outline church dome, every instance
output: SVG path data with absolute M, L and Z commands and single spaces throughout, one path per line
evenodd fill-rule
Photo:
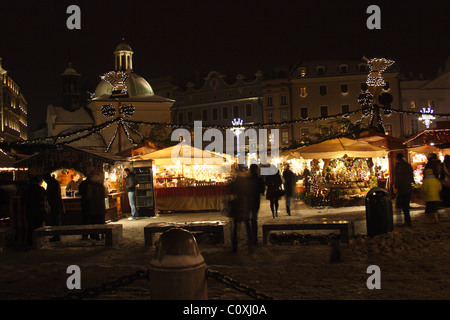
M 69 75 L 80 76 L 80 74 L 78 74 L 76 70 L 72 67 L 71 63 L 69 63 L 69 65 L 65 70 L 62 75 Z
M 124 42 L 120 43 L 115 49 L 114 52 L 119 51 L 132 51 L 132 49 L 129 44 L 128 44 Z
M 128 75 L 128 76 L 125 82 L 127 89 L 129 98 L 138 97 L 153 96 L 154 94 L 152 87 L 150 85 L 144 78 L 133 72 Z M 102 80 L 97 87 L 95 91 L 95 96 L 94 100 L 109 99 L 112 92 L 112 86 L 106 81 Z

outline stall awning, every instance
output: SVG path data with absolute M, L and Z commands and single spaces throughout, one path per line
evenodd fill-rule
M 232 158 L 231 156 L 225 154 L 221 154 L 196 148 L 184 143 L 179 143 L 177 145 L 143 155 L 134 158 L 134 160 L 154 160 L 154 165 L 177 165 L 181 164 L 188 165 L 202 164 L 219 165 L 229 163 Z
M 361 158 L 372 157 L 386 157 L 389 152 L 385 149 L 374 146 L 366 142 L 358 141 L 346 138 L 338 138 L 329 140 L 316 144 L 299 148 L 291 152 L 296 155 L 305 159 L 327 159 L 340 158 L 346 155 L 349 157 Z
M 409 151 L 417 153 L 429 154 L 431 153 L 438 152 L 441 150 L 438 147 L 430 145 L 424 145 L 422 146 L 408 148 L 408 152 Z
M 125 158 L 106 153 L 100 150 L 86 149 L 77 148 L 72 146 L 65 145 L 46 149 L 19 161 L 15 162 L 14 166 L 18 168 L 29 168 L 32 173 L 41 174 L 47 172 L 51 172 L 56 169 L 63 168 L 72 168 L 80 171 L 86 173 L 90 171 L 101 171 L 105 163 L 113 164 L 120 161 L 126 162 L 129 161 Z

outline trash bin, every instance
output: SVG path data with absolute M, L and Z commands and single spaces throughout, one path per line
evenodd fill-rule
M 367 194 L 365 198 L 367 233 L 369 237 L 387 233 L 393 230 L 393 211 L 391 198 L 388 191 L 382 188 L 372 188 Z
M 206 275 L 207 268 L 204 260 L 198 249 L 197 243 L 193 235 L 189 231 L 179 228 L 173 228 L 163 233 L 160 237 L 156 246 L 154 257 L 150 263 L 149 272 L 150 299 L 155 300 L 208 300 Z

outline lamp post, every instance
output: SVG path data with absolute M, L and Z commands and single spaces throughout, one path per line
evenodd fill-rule
M 434 121 L 435 119 L 436 118 L 432 115 L 434 112 L 434 110 L 430 107 L 423 107 L 420 111 L 422 114 L 422 116 L 418 118 L 420 119 L 418 120 L 422 120 L 425 125 L 427 129 L 429 129 L 433 119 Z
M 240 155 L 240 136 L 244 131 L 245 130 L 243 126 L 242 128 L 243 120 L 239 118 L 236 119 L 236 118 L 232 120 L 232 124 L 233 126 L 231 129 L 233 133 L 237 138 L 237 153 L 238 163 L 239 165 Z M 245 158 L 244 161 L 245 163 Z

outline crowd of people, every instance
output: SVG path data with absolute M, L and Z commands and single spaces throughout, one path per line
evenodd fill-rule
M 262 176 L 258 165 L 253 164 L 249 167 L 249 171 L 242 171 L 238 173 L 236 177 L 230 184 L 230 193 L 236 196 L 230 201 L 229 208 L 230 215 L 233 219 L 232 251 L 236 253 L 238 246 L 238 229 L 240 224 L 245 224 L 248 240 L 249 251 L 251 252 L 257 244 L 258 216 L 260 205 L 261 196 L 265 194 L 266 200 L 270 200 L 270 208 L 274 219 L 278 217 L 279 201 L 284 195 L 286 202 L 286 209 L 287 215 L 291 215 L 290 204 L 295 192 L 296 176 L 290 169 L 289 164 L 285 164 L 282 176 L 278 169 L 274 166 L 271 172 L 275 172 L 274 174 Z
M 65 212 L 64 204 L 62 199 L 60 183 L 48 172 L 42 176 L 32 176 L 27 186 L 21 196 L 21 203 L 27 223 L 26 239 L 29 245 L 32 245 L 32 232 L 37 228 L 45 226 L 60 226 L 62 223 L 62 216 Z M 82 220 L 83 224 L 104 224 L 106 211 L 105 202 L 107 191 L 103 184 L 103 174 L 91 172 L 77 187 L 79 193 L 81 197 L 81 206 Z M 54 242 L 60 241 L 60 236 L 54 236 L 48 240 Z M 90 239 L 100 240 L 100 235 L 96 234 L 92 234 Z M 41 186 L 42 180 L 46 183 L 46 189 Z M 84 240 L 88 238 L 88 235 L 82 237 Z
M 437 224 L 439 221 L 438 207 L 441 203 L 445 207 L 450 207 L 450 155 L 445 155 L 443 163 L 439 160 L 436 154 L 433 153 L 428 156 L 428 160 L 423 171 L 423 183 L 420 189 L 425 205 L 425 214 L 433 218 Z M 397 153 L 397 160 L 394 175 L 394 186 L 396 193 L 396 208 L 402 211 L 404 216 L 404 221 L 403 226 L 412 226 L 410 212 L 410 207 L 411 195 L 413 191 L 414 179 L 413 168 L 404 157 L 401 153 Z

